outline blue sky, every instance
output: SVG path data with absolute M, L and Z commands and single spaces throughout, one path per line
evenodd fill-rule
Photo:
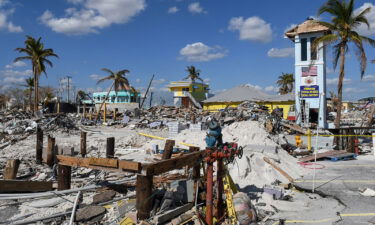
M 52 59 L 55 67 L 47 69 L 48 77 L 41 77 L 41 84 L 57 87 L 60 79 L 68 75 L 72 76 L 74 88 L 92 91 L 107 88 L 110 84 L 96 85 L 96 80 L 106 74 L 99 69 L 104 67 L 114 70 L 127 69 L 131 71 L 128 77 L 134 86 L 141 89 L 145 88 L 152 74 L 156 75 L 155 89 L 162 90 L 169 81 L 182 79 L 186 75 L 185 68 L 189 65 L 194 65 L 202 71 L 201 75 L 209 83 L 213 91 L 219 91 L 243 84 L 250 84 L 269 92 L 276 90 L 275 81 L 282 72 L 294 72 L 293 43 L 283 37 L 284 31 L 292 25 L 302 23 L 308 16 L 316 16 L 317 9 L 326 1 L 322 0 L 265 0 L 261 1 L 251 0 L 198 0 L 44 0 L 0 0 L 0 85 L 2 89 L 19 84 L 23 79 L 31 74 L 30 65 L 21 63 L 12 64 L 13 59 L 19 55 L 14 49 L 22 46 L 26 35 L 41 37 L 46 47 L 53 48 L 60 58 Z M 364 81 L 359 79 L 359 67 L 355 53 L 351 51 L 348 58 L 344 98 L 353 99 L 374 95 L 375 81 L 375 64 L 369 64 Z M 369 18 L 372 28 L 359 30 L 375 39 L 375 4 L 368 0 L 356 0 L 356 8 L 373 7 Z M 328 58 L 328 88 L 333 90 L 337 82 L 337 71 L 333 73 L 331 60 Z M 375 50 L 367 46 L 368 59 L 375 59 Z

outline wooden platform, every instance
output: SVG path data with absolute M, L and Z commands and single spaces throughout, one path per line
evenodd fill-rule
M 317 153 L 316 155 L 316 159 L 320 159 L 329 157 L 334 156 L 340 155 L 348 153 L 347 151 L 343 150 L 337 151 L 339 150 L 333 150 L 331 151 L 330 151 L 322 153 Z M 312 155 L 300 158 L 299 162 L 306 162 L 315 160 L 315 156 L 314 154 Z

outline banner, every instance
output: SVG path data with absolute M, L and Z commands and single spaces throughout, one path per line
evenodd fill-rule
M 303 98 L 319 98 L 319 87 L 318 85 L 314 85 L 312 86 L 300 86 L 300 97 Z

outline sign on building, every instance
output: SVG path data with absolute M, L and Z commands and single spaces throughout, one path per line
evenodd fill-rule
M 300 92 L 301 98 L 319 98 L 319 87 L 318 85 L 314 85 L 312 86 L 300 86 Z

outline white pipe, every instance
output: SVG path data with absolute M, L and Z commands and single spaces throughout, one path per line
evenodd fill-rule
M 69 225 L 73 225 L 75 214 L 79 200 L 81 193 L 81 191 L 79 191 L 74 202 L 74 203 L 70 219 Z

